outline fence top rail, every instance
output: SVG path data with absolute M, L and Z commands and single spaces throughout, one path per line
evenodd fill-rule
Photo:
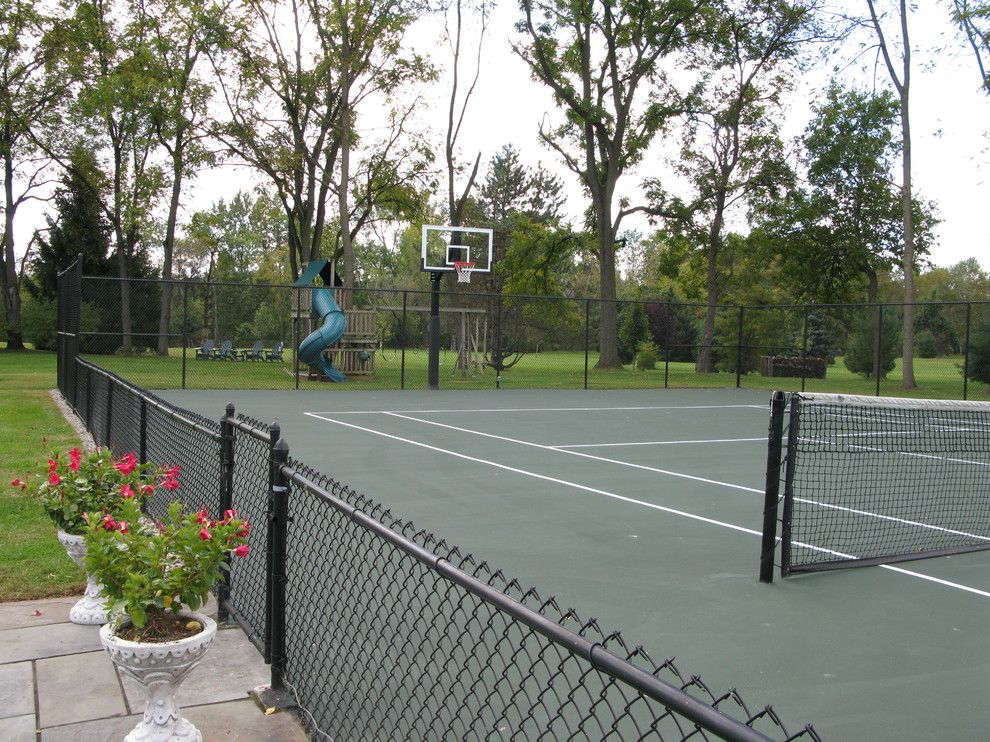
M 898 308 L 908 306 L 918 307 L 930 305 L 951 306 L 990 306 L 990 299 L 960 299 L 960 300 L 864 303 L 792 303 L 751 305 L 741 304 L 715 304 L 716 309 L 727 310 L 776 310 L 787 309 L 796 310 L 870 308 Z M 457 291 L 456 296 L 498 297 L 508 300 L 559 301 L 625 304 L 652 304 L 671 305 L 699 309 L 709 307 L 707 303 L 679 301 L 661 297 L 603 299 L 599 297 L 492 293 L 479 291 Z M 97 276 L 83 275 L 84 280 L 94 281 L 161 284 L 212 287 L 248 287 L 258 289 L 310 289 L 314 286 L 298 286 L 288 283 L 250 283 L 227 281 L 207 281 L 200 279 L 187 279 L 123 278 L 112 276 Z M 347 291 L 357 294 L 400 294 L 430 296 L 430 289 L 411 289 L 376 287 L 354 287 L 347 289 L 340 287 L 329 287 L 342 291 Z M 391 310 L 399 307 L 378 307 Z M 411 312 L 420 308 L 407 307 Z
M 240 418 L 231 416 L 226 416 L 223 421 L 242 432 L 264 442 L 268 442 L 270 438 L 270 431 L 254 426 L 249 422 Z
M 190 419 L 139 387 L 130 383 L 113 373 L 80 358 L 77 358 L 78 363 L 92 371 L 109 379 L 131 392 L 148 404 L 169 417 L 209 437 L 218 443 L 223 439 L 220 433 Z
M 712 732 L 726 739 L 750 742 L 769 742 L 771 738 L 699 699 L 639 668 L 597 643 L 592 642 L 462 570 L 448 561 L 404 536 L 313 482 L 289 465 L 282 465 L 281 472 L 287 480 L 322 500 L 360 526 L 374 533 L 445 578 L 459 585 L 473 595 L 507 613 L 529 628 L 586 660 L 599 671 L 623 681 L 638 692 L 657 701 L 702 729 Z

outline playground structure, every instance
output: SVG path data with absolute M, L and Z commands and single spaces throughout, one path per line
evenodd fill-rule
M 376 339 L 374 310 L 358 310 L 350 307 L 352 292 L 339 286 L 332 261 L 316 260 L 306 264 L 298 280 L 293 283 L 292 313 L 297 329 L 297 337 L 302 338 L 297 349 L 300 370 L 306 366 L 308 380 L 344 382 L 349 375 L 370 376 L 375 372 Z M 323 287 L 313 285 L 318 277 L 322 279 Z

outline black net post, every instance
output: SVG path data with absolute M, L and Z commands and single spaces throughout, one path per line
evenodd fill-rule
M 780 469 L 783 445 L 783 423 L 785 404 L 785 394 L 780 391 L 775 391 L 771 399 L 768 435 L 768 450 L 763 521 L 763 530 L 759 580 L 767 584 L 773 581 L 773 559 L 776 543 L 776 529 L 779 495 Z
M 969 366 L 970 344 L 971 312 L 972 304 L 967 302 L 966 306 L 965 323 L 964 353 L 963 366 L 963 389 L 962 400 L 968 400 L 968 376 Z
M 408 297 L 408 290 L 403 290 L 402 295 L 402 312 L 400 326 L 400 344 L 401 348 L 400 369 L 400 389 L 405 389 L 405 370 L 406 348 L 407 317 Z
M 800 396 L 796 394 L 791 396 L 788 426 L 787 443 L 787 455 L 785 465 L 785 485 L 783 499 L 783 511 L 781 529 L 781 576 L 785 578 L 789 574 L 791 561 L 790 550 L 794 492 L 793 491 L 800 417 Z
M 265 639 L 265 656 L 271 667 L 271 690 L 276 693 L 284 689 L 286 605 L 286 553 L 289 483 L 282 470 L 288 464 L 289 446 L 281 435 L 280 426 L 274 423 L 271 427 L 268 520 L 267 585 L 267 601 Z
M 584 344 L 585 348 L 584 367 L 584 390 L 588 389 L 589 360 L 590 348 L 590 323 L 591 303 L 591 299 L 585 299 L 585 333 Z
M 736 363 L 736 378 L 735 385 L 737 389 L 741 387 L 742 362 L 742 357 L 744 322 L 744 306 L 739 307 L 737 334 Z

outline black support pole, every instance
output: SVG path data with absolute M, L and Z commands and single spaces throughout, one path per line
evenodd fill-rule
M 408 291 L 403 289 L 402 296 L 402 309 L 400 341 L 401 349 L 400 374 L 400 389 L 405 389 L 405 370 L 406 348 L 407 309 Z
M 773 582 L 773 560 L 776 544 L 776 528 L 779 498 L 780 469 L 783 446 L 783 422 L 785 406 L 785 394 L 780 391 L 774 391 L 771 400 L 768 433 L 768 450 L 765 480 L 765 493 L 763 519 L 763 529 L 759 581 L 766 583 Z
M 736 371 L 736 378 L 735 385 L 737 389 L 741 387 L 742 357 L 744 318 L 744 307 L 740 306 L 739 310 L 737 336 Z
M 220 489 L 219 496 L 221 516 L 225 517 L 226 511 L 233 508 L 234 441 L 235 430 L 231 422 L 234 418 L 235 410 L 233 403 L 228 403 L 220 423 L 221 439 L 220 461 L 221 467 Z M 230 558 L 229 553 L 225 560 L 225 565 L 222 571 L 222 577 L 218 586 L 218 618 L 221 623 L 226 622 L 229 616 L 228 604 L 230 595 L 231 583 Z
M 796 462 L 796 453 L 800 422 L 800 395 L 791 395 L 787 439 L 787 456 L 785 462 L 785 484 L 783 498 L 783 514 L 781 524 L 781 577 L 787 577 L 790 572 L 790 563 L 791 527 L 793 503 L 793 484 Z
M 971 308 L 971 303 L 967 303 L 966 308 L 966 317 L 964 347 L 963 380 L 963 400 L 968 399 L 968 376 L 969 366 L 970 344 Z
M 584 390 L 588 389 L 589 360 L 590 346 L 590 314 L 591 300 L 586 298 L 585 302 L 586 306 L 585 329 L 585 335 L 584 382 Z
M 875 396 L 880 396 L 881 390 L 880 385 L 883 360 L 883 352 L 882 348 L 883 340 L 883 305 L 878 305 L 876 318 L 877 324 L 875 331 L 876 342 L 874 366 L 875 384 Z
M 275 693 L 284 690 L 284 673 L 286 664 L 285 645 L 286 610 L 286 548 L 287 538 L 289 483 L 281 469 L 288 463 L 289 448 L 285 439 L 280 437 L 273 446 L 271 463 L 273 484 L 271 489 L 270 508 L 269 539 L 271 544 L 269 581 L 271 597 L 271 608 L 268 621 L 270 640 L 271 688 Z
M 440 341 L 440 319 L 439 315 L 440 295 L 440 282 L 444 273 L 435 271 L 430 273 L 431 287 L 430 312 L 429 319 L 428 374 L 428 388 L 432 390 L 439 390 L 439 363 Z
M 188 329 L 187 325 L 188 319 L 188 283 L 183 281 L 182 316 L 182 355 L 181 378 L 181 388 L 186 389 L 187 359 L 187 349 L 189 345 Z
M 139 461 L 143 464 L 147 462 L 147 401 L 143 395 L 139 399 Z
M 106 411 L 106 417 L 104 443 L 105 447 L 112 448 L 113 443 L 112 438 L 113 402 L 113 398 L 114 384 L 108 381 L 107 386 Z

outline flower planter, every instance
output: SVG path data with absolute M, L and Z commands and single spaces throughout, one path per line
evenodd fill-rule
M 141 643 L 117 638 L 112 624 L 104 625 L 100 631 L 101 642 L 116 666 L 126 675 L 141 684 L 146 700 L 143 720 L 125 737 L 125 742 L 202 742 L 202 735 L 194 725 L 182 717 L 176 699 L 176 693 L 181 682 L 203 656 L 216 633 L 217 625 L 211 618 L 199 613 L 184 611 L 180 615 L 200 622 L 204 627 L 203 631 L 193 636 L 173 641 L 157 643 Z
M 69 618 L 72 623 L 86 625 L 99 625 L 107 623 L 108 619 L 102 588 L 87 571 L 87 584 L 84 595 L 70 610 Z M 58 538 L 70 558 L 79 566 L 85 568 L 84 561 L 87 552 L 87 548 L 82 535 L 74 535 L 58 530 Z

